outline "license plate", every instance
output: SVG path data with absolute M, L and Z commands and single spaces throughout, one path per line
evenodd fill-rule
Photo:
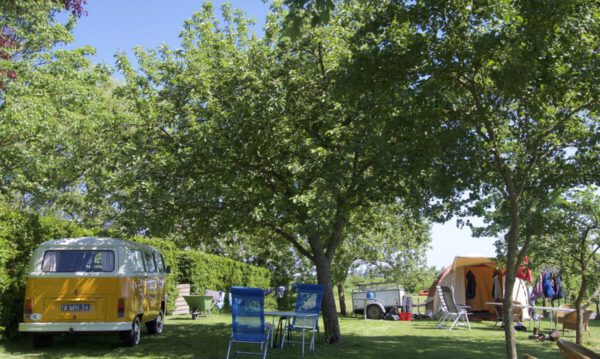
M 90 311 L 91 306 L 89 305 L 91 304 L 61 304 L 60 306 L 60 310 L 66 312 L 81 312 Z

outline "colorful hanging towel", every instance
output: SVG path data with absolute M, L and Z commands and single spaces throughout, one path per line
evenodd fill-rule
M 519 268 L 517 272 L 516 277 L 524 280 L 530 282 L 532 281 L 532 273 L 531 269 L 528 268 L 528 257 L 526 256 L 524 260 L 524 264 Z
M 536 283 L 532 289 L 532 291 L 529 297 L 529 302 L 534 302 L 535 300 L 544 296 L 544 291 L 542 285 L 543 280 L 543 276 L 544 275 L 540 274 L 537 279 Z
M 555 294 L 551 278 L 550 273 L 546 272 L 543 275 L 543 280 L 542 284 L 544 296 L 547 298 L 553 298 Z
M 554 287 L 553 285 L 554 292 L 554 296 L 553 294 L 552 300 L 560 299 L 563 297 L 563 293 L 562 282 L 560 275 L 556 274 L 553 276 L 554 282 L 553 280 Z

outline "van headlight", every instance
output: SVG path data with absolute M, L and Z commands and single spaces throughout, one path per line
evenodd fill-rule
M 36 321 L 41 319 L 42 315 L 39 313 L 33 313 L 30 315 L 30 319 L 32 320 L 36 320 Z

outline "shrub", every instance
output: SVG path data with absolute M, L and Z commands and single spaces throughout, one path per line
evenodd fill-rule
M 0 332 L 5 336 L 10 337 L 17 333 L 17 326 L 22 318 L 22 309 L 27 275 L 30 258 L 33 250 L 45 241 L 57 238 L 90 235 L 90 231 L 83 229 L 72 223 L 48 216 L 44 216 L 0 204 L 0 295 L 1 299 L 0 304 Z
M 17 333 L 17 327 L 22 318 L 22 309 L 29 263 L 32 252 L 42 243 L 52 239 L 95 235 L 92 231 L 80 227 L 74 223 L 13 208 L 0 203 L 0 298 L 0 333 L 6 337 L 11 337 Z M 132 239 L 152 246 L 161 252 L 167 266 L 171 267 L 171 272 L 167 278 L 167 311 L 174 310 L 178 283 L 190 283 L 193 292 L 202 292 L 206 289 L 228 291 L 232 285 L 265 288 L 270 286 L 271 273 L 266 269 L 235 261 L 230 259 L 208 254 L 195 250 L 179 250 L 171 240 L 158 238 L 147 238 L 139 236 Z M 275 308 L 275 299 L 267 296 L 266 302 L 268 307 Z
M 270 285 L 270 273 L 267 269 L 250 265 L 227 258 L 217 256 L 194 250 L 185 250 L 181 252 L 179 257 L 180 283 L 190 283 L 192 292 L 200 293 L 206 289 L 210 289 L 224 291 L 228 291 L 231 286 L 244 286 L 262 288 L 268 288 Z
M 217 290 L 227 292 L 231 286 L 243 286 L 261 288 L 269 288 L 271 283 L 271 272 L 265 268 L 254 266 L 227 258 L 209 254 L 195 250 L 184 250 L 180 252 L 179 259 L 180 283 L 191 283 L 191 293 L 202 293 L 207 289 Z M 276 301 L 273 296 L 266 296 L 264 305 L 268 308 L 276 308 Z M 226 299 L 226 309 L 228 309 L 228 302 Z

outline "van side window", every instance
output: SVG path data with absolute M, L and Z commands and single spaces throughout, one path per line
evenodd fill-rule
M 144 256 L 146 267 L 147 272 L 157 272 L 156 267 L 152 253 L 146 252 L 144 252 Z
M 134 272 L 144 272 L 145 270 L 144 264 L 141 252 L 137 250 L 133 250 L 130 252 L 131 256 L 130 257 L 133 263 L 133 268 Z
M 157 268 L 160 273 L 164 273 L 165 271 L 165 267 L 162 255 L 159 253 L 155 252 L 154 255 L 155 261 L 157 265 Z

